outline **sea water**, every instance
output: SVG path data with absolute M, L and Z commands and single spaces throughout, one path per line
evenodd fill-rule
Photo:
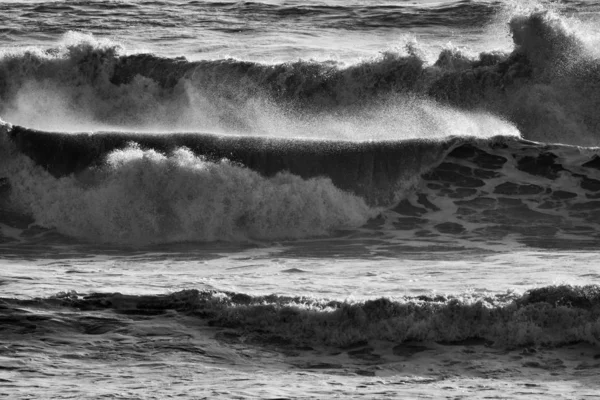
M 600 363 L 600 149 L 600 64 L 597 50 L 600 7 L 594 2 L 389 1 L 299 2 L 103 1 L 2 2 L 0 40 L 0 391 L 9 398 L 465 398 L 596 398 Z

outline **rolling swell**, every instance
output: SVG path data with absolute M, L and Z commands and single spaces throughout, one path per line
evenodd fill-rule
M 510 348 L 526 346 L 556 346 L 577 342 L 585 342 L 596 346 L 600 345 L 600 325 L 598 319 L 600 297 L 598 285 L 583 286 L 551 286 L 532 289 L 523 294 L 403 297 L 396 299 L 383 298 L 353 302 L 272 295 L 266 296 L 251 296 L 244 293 L 186 290 L 166 295 L 151 295 L 139 296 L 116 293 L 103 293 L 79 294 L 75 292 L 61 293 L 51 298 L 27 300 L 2 299 L 4 312 L 19 307 L 67 307 L 85 311 L 110 310 L 120 314 L 154 316 L 173 310 L 205 320 L 212 326 L 232 329 L 230 340 L 243 335 L 245 340 L 301 346 L 322 345 L 345 347 L 376 340 L 383 340 L 400 343 L 412 341 L 450 343 L 460 343 L 468 340 L 492 343 L 495 347 Z M 13 312 L 9 317 L 21 328 L 27 317 L 21 312 Z M 37 329 L 43 329 L 43 325 L 55 323 L 50 319 L 37 318 Z M 62 322 L 76 326 L 83 324 L 83 320 Z M 109 324 L 101 328 L 107 331 L 120 328 Z
M 409 104 L 426 99 L 463 110 L 486 111 L 513 122 L 527 139 L 581 145 L 597 145 L 599 120 L 596 111 L 600 103 L 600 67 L 590 45 L 562 18 L 551 12 L 546 11 L 513 17 L 509 25 L 514 41 L 514 49 L 511 53 L 485 52 L 474 58 L 454 49 L 443 50 L 434 65 L 428 65 L 415 46 L 410 46 L 407 53 L 385 52 L 378 58 L 347 66 L 332 62 L 301 61 L 278 64 L 269 64 L 229 59 L 190 62 L 183 58 L 167 59 L 148 54 L 122 55 L 116 46 L 86 39 L 63 48 L 6 56 L 0 62 L 0 112 L 6 120 L 33 127 L 48 127 L 54 114 L 58 115 L 56 125 L 86 122 L 96 128 L 127 127 L 190 130 L 196 131 L 223 130 L 244 133 L 260 133 L 275 123 L 273 117 L 262 124 L 258 122 L 265 114 L 294 117 L 283 125 L 289 126 L 299 119 L 335 115 L 344 120 L 356 115 L 369 119 L 373 109 L 381 109 L 389 113 L 399 113 L 391 104 Z
M 274 23 L 291 22 L 295 24 L 304 24 L 306 19 L 310 19 L 310 25 L 326 29 L 339 29 L 354 30 L 380 28 L 416 27 L 442 25 L 462 28 L 480 26 L 490 19 L 500 8 L 500 2 L 480 3 L 468 1 L 457 1 L 449 4 L 428 6 L 388 4 L 384 5 L 356 4 L 347 5 L 305 4 L 300 5 L 286 4 L 268 4 L 256 2 L 248 2 L 241 4 L 221 3 L 217 2 L 209 3 L 213 9 L 217 7 L 241 19 L 254 19 L 264 22 Z M 206 7 L 204 2 L 190 2 L 198 6 Z

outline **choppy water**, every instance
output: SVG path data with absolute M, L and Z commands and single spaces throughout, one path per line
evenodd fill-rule
M 475 1 L 443 2 L 374 2 L 31 1 L 1 3 L 0 118 L 0 388 L 12 398 L 164 398 L 173 396 L 222 398 L 426 397 L 481 396 L 579 398 L 596 396 L 600 351 L 599 285 L 600 209 L 600 63 L 597 53 L 599 8 L 596 2 L 526 3 Z

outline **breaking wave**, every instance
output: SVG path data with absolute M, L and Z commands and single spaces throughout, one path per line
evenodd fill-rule
M 369 225 L 373 230 L 403 232 L 413 237 L 459 237 L 477 240 L 497 240 L 509 235 L 520 234 L 525 242 L 552 244 L 576 240 L 580 245 L 597 240 L 599 231 L 600 155 L 598 149 L 532 142 L 513 136 L 498 136 L 490 138 L 456 137 L 434 140 L 356 142 L 199 134 L 144 134 L 122 133 L 68 134 L 42 132 L 5 124 L 1 132 L 4 154 L 0 169 L 7 206 L 34 217 L 36 223 L 68 235 L 95 241 L 128 244 L 142 244 L 181 241 L 243 240 L 250 239 L 275 240 L 319 236 Z
M 25 157 L 18 157 L 3 171 L 9 174 L 10 200 L 9 208 L 16 209 L 34 217 L 37 225 L 56 229 L 63 234 L 92 241 L 133 245 L 170 242 L 261 239 L 266 240 L 289 239 L 324 235 L 336 229 L 359 227 L 375 214 L 363 199 L 335 187 L 329 178 L 304 179 L 286 172 L 280 172 L 271 177 L 265 177 L 249 169 L 225 160 L 211 161 L 184 148 L 178 148 L 168 155 L 145 149 L 133 144 L 108 154 L 102 168 L 86 170 L 78 176 L 72 175 L 56 178 Z
M 509 53 L 491 51 L 472 56 L 454 47 L 443 50 L 433 64 L 429 64 L 416 45 L 411 45 L 403 52 L 384 52 L 377 58 L 350 65 L 335 62 L 299 61 L 280 64 L 269 64 L 232 59 L 188 61 L 184 58 L 163 58 L 148 54 L 125 54 L 118 45 L 73 33 L 57 48 L 20 50 L 4 54 L 0 60 L 0 114 L 5 120 L 30 127 L 62 131 L 71 130 L 125 129 L 205 131 L 283 136 L 330 136 L 355 139 L 405 138 L 418 136 L 460 134 L 460 124 L 449 131 L 431 132 L 431 124 L 421 123 L 424 119 L 436 123 L 448 121 L 460 114 L 444 111 L 444 105 L 464 111 L 491 113 L 515 124 L 525 138 L 539 141 L 583 145 L 599 144 L 597 108 L 600 104 L 600 66 L 593 42 L 574 27 L 575 23 L 551 11 L 536 11 L 529 14 L 514 16 L 509 25 L 515 48 Z
M 140 244 L 167 242 L 259 239 L 274 240 L 326 235 L 379 220 L 381 229 L 409 232 L 416 237 L 452 236 L 498 238 L 515 233 L 527 238 L 543 237 L 546 242 L 597 237 L 600 183 L 597 149 L 569 145 L 599 145 L 600 64 L 589 38 L 583 37 L 572 21 L 548 10 L 513 16 L 509 25 L 515 43 L 512 52 L 485 52 L 473 57 L 454 48 L 442 51 L 435 62 L 430 64 L 413 44 L 403 52 L 384 52 L 380 57 L 350 65 L 333 62 L 302 61 L 273 64 L 228 59 L 195 61 L 144 54 L 127 54 L 116 44 L 71 32 L 57 48 L 6 51 L 0 58 L 0 115 L 9 122 L 0 124 L 0 199 L 5 206 L 33 217 L 37 224 L 71 236 L 95 241 Z

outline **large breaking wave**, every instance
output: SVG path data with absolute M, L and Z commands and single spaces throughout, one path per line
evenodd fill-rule
M 282 136 L 332 136 L 365 139 L 426 135 L 430 125 L 453 119 L 441 110 L 425 105 L 429 100 L 458 109 L 492 113 L 515 124 L 526 139 L 584 145 L 598 145 L 599 65 L 593 44 L 566 20 L 549 10 L 512 17 L 509 27 L 514 41 L 514 51 L 507 53 L 490 51 L 474 56 L 449 48 L 440 53 L 436 62 L 430 65 L 415 45 L 409 45 L 406 52 L 384 52 L 377 58 L 350 65 L 334 62 L 300 61 L 278 64 L 269 64 L 232 59 L 188 61 L 184 58 L 168 59 L 149 54 L 125 54 L 119 46 L 77 34 L 69 34 L 61 46 L 44 50 L 32 49 L 5 53 L 0 60 L 0 114 L 5 120 L 35 128 L 56 130 L 107 129 L 116 127 L 133 129 L 211 131 L 268 134 Z M 442 135 L 459 133 L 457 128 Z
M 496 240 L 512 234 L 521 235 L 526 242 L 546 245 L 569 239 L 577 240 L 580 245 L 597 239 L 600 183 L 599 149 L 532 142 L 512 136 L 498 136 L 490 138 L 457 137 L 435 140 L 357 142 L 279 139 L 259 137 L 200 134 L 142 134 L 122 133 L 60 134 L 36 131 L 4 123 L 2 127 L 4 184 L 11 207 L 34 216 L 37 223 L 69 235 L 102 242 L 141 244 L 161 242 L 260 239 L 274 240 L 324 235 L 343 229 L 357 228 L 379 215 L 371 225 L 379 229 L 411 232 L 412 237 L 460 236 L 464 238 Z
M 0 59 L 0 115 L 9 122 L 1 125 L 0 193 L 4 206 L 32 216 L 39 225 L 93 241 L 144 244 L 161 242 L 260 239 L 273 240 L 316 236 L 365 225 L 368 220 L 383 214 L 385 227 L 413 233 L 416 238 L 444 235 L 500 237 L 514 233 L 530 238 L 538 236 L 549 242 L 567 237 L 596 237 L 599 186 L 598 149 L 568 146 L 599 144 L 600 64 L 590 44 L 563 18 L 547 10 L 513 17 L 509 25 L 515 44 L 511 53 L 491 52 L 472 57 L 455 49 L 444 50 L 432 65 L 411 45 L 405 53 L 385 52 L 378 58 L 351 65 L 311 61 L 270 64 L 229 59 L 190 62 L 184 58 L 167 59 L 148 54 L 125 54 L 117 45 L 72 33 L 59 48 L 6 51 Z M 96 133 L 72 133 L 85 129 Z

